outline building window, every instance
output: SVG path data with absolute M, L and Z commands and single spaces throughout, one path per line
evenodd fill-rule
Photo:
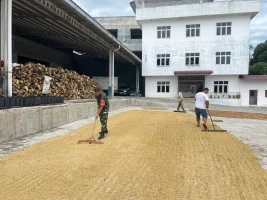
M 162 67 L 171 65 L 170 64 L 170 54 L 157 54 L 157 66 Z
M 231 62 L 231 52 L 216 52 L 216 64 L 230 64 Z
M 228 81 L 214 81 L 214 93 L 227 93 L 228 91 Z
M 160 27 L 157 27 L 157 38 L 170 38 L 171 28 L 171 26 L 164 26 Z
M 193 37 L 200 36 L 200 24 L 193 24 L 189 25 L 186 25 L 186 37 Z
M 199 61 L 200 55 L 199 53 L 187 53 L 185 54 L 186 60 L 186 65 L 199 65 Z
M 217 23 L 217 35 L 231 35 L 231 27 L 232 23 L 230 22 L 224 22 L 222 23 Z
M 140 29 L 133 29 L 129 30 L 131 31 L 131 39 L 142 39 L 142 30 Z
M 267 99 L 267 90 L 265 90 L 265 96 Z
M 157 92 L 160 93 L 169 93 L 170 89 L 170 82 L 168 81 L 158 81 L 157 84 Z
M 108 29 L 108 30 L 111 34 L 117 38 L 118 38 L 118 29 Z

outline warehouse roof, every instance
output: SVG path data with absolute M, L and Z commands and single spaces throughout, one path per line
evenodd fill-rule
M 15 35 L 24 36 L 28 36 L 50 40 L 53 48 L 69 49 L 95 57 L 100 57 L 105 59 L 109 59 L 109 48 L 117 49 L 120 45 L 121 49 L 115 53 L 115 59 L 132 63 L 132 64 L 141 65 L 141 60 L 108 31 L 75 3 L 71 0 L 32 0 L 30 1 L 13 1 L 13 22 Z

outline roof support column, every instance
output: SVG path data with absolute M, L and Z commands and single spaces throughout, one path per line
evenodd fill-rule
M 7 9 L 7 13 L 8 21 L 7 26 L 8 31 L 7 35 L 8 51 L 8 61 L 7 59 L 8 65 L 8 78 L 7 76 L 8 82 L 8 97 L 12 97 L 12 64 L 12 0 L 7 0 L 8 4 Z
M 6 75 L 7 67 L 7 30 L 7 0 L 1 0 L 1 77 L 0 81 L 1 89 L 3 93 L 4 96 L 7 96 L 7 79 Z
M 6 96 L 11 97 L 12 95 L 12 0 L 1 0 L 1 83 L 1 88 L 3 92 L 3 95 Z
M 114 53 L 120 49 L 120 45 L 118 48 L 119 49 L 110 49 L 109 52 L 109 82 L 108 95 L 110 98 L 114 98 Z
M 114 66 L 114 55 L 112 47 L 109 51 L 109 84 L 108 91 L 108 95 L 111 99 L 113 97 L 112 84 L 112 73 Z

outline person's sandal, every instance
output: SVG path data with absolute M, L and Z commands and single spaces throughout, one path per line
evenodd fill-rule
M 203 127 L 207 130 L 208 129 L 206 125 L 207 124 L 203 124 Z

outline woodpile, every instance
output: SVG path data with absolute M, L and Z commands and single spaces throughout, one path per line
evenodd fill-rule
M 94 98 L 93 88 L 99 84 L 94 80 L 84 75 L 79 75 L 77 72 L 60 68 L 50 68 L 40 64 L 26 63 L 25 65 L 21 65 L 13 68 L 13 96 L 38 96 L 42 95 L 42 92 L 44 80 L 44 75 L 50 76 L 52 78 L 49 93 L 46 95 L 55 96 L 64 96 L 65 99 L 87 99 Z

